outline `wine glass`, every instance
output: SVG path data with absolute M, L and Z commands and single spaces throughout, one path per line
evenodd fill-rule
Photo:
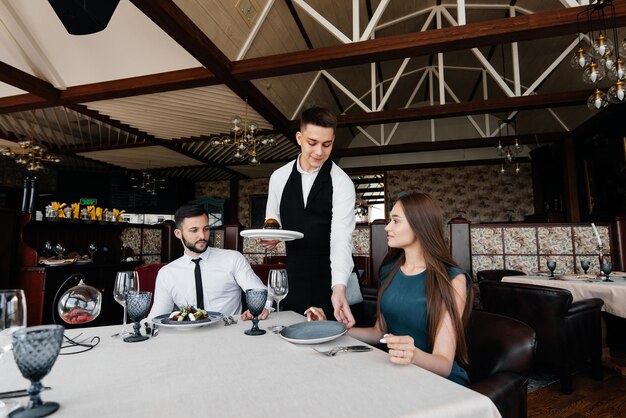
M 288 280 L 287 271 L 284 269 L 270 269 L 268 277 L 268 286 L 269 294 L 276 303 L 276 312 L 278 315 L 280 301 L 286 297 L 288 293 Z M 285 327 L 282 325 L 273 325 L 267 328 L 275 333 L 279 332 Z
M 93 263 L 93 256 L 96 251 L 97 251 L 97 247 L 94 243 L 90 243 L 88 247 L 88 251 L 90 254 L 91 260 Z
M 119 336 L 126 337 L 130 335 L 130 332 L 126 329 L 127 319 L 127 313 L 126 298 L 129 292 L 139 292 L 139 281 L 137 271 L 123 271 L 117 273 L 114 289 L 114 300 L 124 307 L 123 326 L 121 332 L 113 335 L 115 337 Z
M 17 365 L 23 376 L 31 381 L 29 391 L 30 399 L 27 406 L 16 409 L 10 414 L 10 418 L 28 418 L 43 417 L 51 414 L 59 408 L 59 404 L 55 402 L 42 402 L 40 394 L 43 389 L 41 379 L 49 373 L 59 354 L 63 339 L 64 327 L 59 325 L 42 325 L 18 330 L 12 335 L 14 357 Z
M 252 321 L 253 325 L 251 329 L 245 331 L 245 334 L 254 336 L 258 335 L 262 335 L 266 333 L 266 330 L 259 329 L 258 324 L 259 321 L 258 316 L 262 313 L 266 303 L 267 299 L 268 293 L 267 289 L 248 289 L 245 293 L 246 297 L 246 301 L 249 310 L 253 317 Z
M 4 353 L 10 351 L 11 347 L 12 334 L 18 330 L 26 327 L 27 320 L 26 309 L 26 300 L 23 290 L 19 289 L 11 289 L 7 290 L 0 290 L 0 359 Z M 0 417 L 5 415 L 19 405 L 19 402 L 15 400 L 7 400 L 3 402 L 0 399 Z
M 548 260 L 547 263 L 547 267 L 551 273 L 549 277 L 552 278 L 554 278 L 554 272 L 556 268 L 556 261 L 552 260 Z
M 148 336 L 142 336 L 139 331 L 141 326 L 140 322 L 148 313 L 152 296 L 152 292 L 128 292 L 126 299 L 126 305 L 130 319 L 134 322 L 133 329 L 134 327 L 134 334 L 123 339 L 126 342 L 140 342 L 148 339 Z
M 58 256 L 59 261 L 60 260 L 64 258 L 63 253 L 65 252 L 66 248 L 61 243 L 57 243 L 54 248 L 54 249 Z
M 587 272 L 590 267 L 589 261 L 585 260 L 581 260 L 580 263 L 581 267 L 583 270 L 584 274 L 587 274 Z
M 604 276 L 602 280 L 602 281 L 609 282 L 614 281 L 610 279 L 609 276 L 612 271 L 612 263 L 610 262 L 603 262 L 601 265 L 601 271 L 603 272 Z
M 44 244 L 43 248 L 43 252 L 44 252 L 46 258 L 48 258 L 52 255 L 53 251 L 53 249 L 52 245 L 50 241 L 46 241 Z

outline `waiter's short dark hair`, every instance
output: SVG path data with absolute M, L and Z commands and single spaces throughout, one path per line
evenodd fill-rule
M 174 215 L 174 220 L 178 229 L 180 229 L 183 221 L 187 218 L 195 217 L 204 215 L 209 216 L 203 206 L 198 205 L 194 204 L 188 204 L 182 206 L 178 208 Z
M 337 126 L 337 118 L 334 113 L 329 110 L 325 108 L 319 107 L 313 107 L 303 111 L 301 114 L 301 131 L 304 130 L 306 125 L 310 124 L 318 126 L 328 128 L 332 128 L 334 132 Z

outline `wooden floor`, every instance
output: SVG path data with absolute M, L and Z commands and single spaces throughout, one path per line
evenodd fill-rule
M 593 380 L 589 373 L 584 372 L 574 376 L 573 383 L 574 392 L 569 395 L 560 394 L 558 382 L 528 394 L 528 417 L 561 417 L 626 418 L 626 378 L 611 370 L 604 369 L 604 379 L 600 381 Z

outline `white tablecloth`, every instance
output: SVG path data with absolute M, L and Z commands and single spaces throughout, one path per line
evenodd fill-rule
M 551 280 L 547 277 L 539 276 L 521 276 L 507 276 L 503 277 L 502 281 L 507 282 L 533 284 L 565 289 L 571 291 L 574 301 L 590 298 L 601 298 L 604 302 L 603 310 L 611 314 L 621 317 L 626 318 L 626 280 L 614 277 L 613 282 L 603 282 L 598 279 L 593 279 L 593 281 L 583 281 L 579 279 L 562 280 L 556 279 Z
M 61 406 L 55 417 L 263 417 L 468 417 L 487 418 L 500 416 L 494 404 L 486 397 L 415 366 L 392 365 L 386 353 L 378 350 L 362 353 L 341 353 L 332 358 L 316 353 L 310 346 L 292 344 L 273 333 L 252 337 L 243 333 L 252 323 L 240 321 L 237 325 L 225 326 L 221 323 L 193 329 L 181 330 L 161 327 L 159 335 L 147 341 L 130 344 L 110 336 L 120 326 L 83 329 L 84 335 L 100 335 L 102 343 L 87 353 L 59 357 L 50 374 L 42 382 L 53 388 L 42 393 L 42 399 L 59 402 Z M 19 372 L 10 353 L 0 358 L 0 391 L 26 388 L 28 383 Z M 261 329 L 277 323 L 286 325 L 303 321 L 303 316 L 290 312 L 282 312 L 261 323 Z M 343 336 L 334 341 L 316 346 L 320 348 L 361 343 L 351 337 Z M 80 330 L 67 330 L 67 335 L 74 337 Z M 28 398 L 20 398 L 23 404 Z

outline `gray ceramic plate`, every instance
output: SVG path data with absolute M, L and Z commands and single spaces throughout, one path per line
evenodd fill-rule
M 317 344 L 333 340 L 341 336 L 347 332 L 347 329 L 344 324 L 334 321 L 312 321 L 294 324 L 285 328 L 280 332 L 280 336 L 287 341 L 297 344 Z
M 213 323 L 217 323 L 224 315 L 218 312 L 207 311 L 208 317 L 204 319 L 193 321 L 174 321 L 169 319 L 169 314 L 165 314 L 157 316 L 152 319 L 153 322 L 166 327 L 188 328 L 204 326 Z

